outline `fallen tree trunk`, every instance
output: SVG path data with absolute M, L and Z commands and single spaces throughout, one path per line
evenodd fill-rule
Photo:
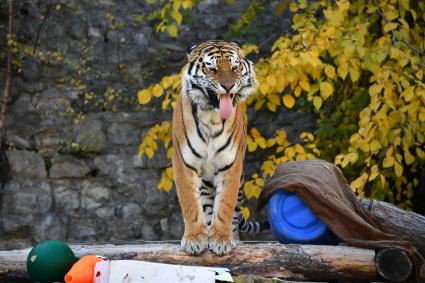
M 425 217 L 413 212 L 404 210 L 394 205 L 381 201 L 374 200 L 360 199 L 360 203 L 364 206 L 368 208 L 371 213 L 378 218 L 381 222 L 392 226 L 393 231 L 396 231 L 396 234 L 402 236 L 414 245 L 421 254 L 425 256 Z
M 103 255 L 115 259 L 124 259 L 139 260 L 163 263 L 189 265 L 216 266 L 228 267 L 233 275 L 256 275 L 268 277 L 277 277 L 285 279 L 302 280 L 322 280 L 341 279 L 372 280 L 376 279 L 375 254 L 374 250 L 342 246 L 294 245 L 284 245 L 276 243 L 247 243 L 241 244 L 229 254 L 224 256 L 217 256 L 207 251 L 200 256 L 191 256 L 181 251 L 178 243 L 146 243 L 138 245 L 70 245 L 77 256 L 89 254 Z M 30 249 L 23 250 L 0 251 L 0 278 L 16 279 L 21 278 L 26 278 L 26 271 L 25 262 Z

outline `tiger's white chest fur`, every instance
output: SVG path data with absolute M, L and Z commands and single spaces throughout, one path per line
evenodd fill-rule
M 214 182 L 218 181 L 221 170 L 230 165 L 235 159 L 237 151 L 237 147 L 234 143 L 230 129 L 235 119 L 235 112 L 228 121 L 222 121 L 217 110 L 203 110 L 197 109 L 191 113 L 184 112 L 183 118 L 187 132 L 187 143 L 183 146 L 182 151 L 183 157 L 189 165 L 195 168 L 202 179 Z

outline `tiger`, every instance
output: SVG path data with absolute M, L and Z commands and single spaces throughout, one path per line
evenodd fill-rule
M 240 204 L 243 197 L 242 189 L 243 179 L 243 163 L 246 147 L 246 127 L 241 103 L 254 93 L 257 86 L 257 82 L 252 62 L 245 58 L 243 51 L 238 43 L 219 40 L 210 40 L 197 45 L 191 45 L 186 49 L 188 61 L 182 71 L 181 92 L 174 109 L 172 121 L 172 139 L 173 145 L 172 164 L 177 193 L 184 221 L 184 232 L 181 242 L 182 251 L 198 255 L 208 249 L 219 256 L 228 253 L 236 246 L 238 239 L 238 232 L 252 232 L 256 233 L 269 228 L 267 222 L 248 222 L 242 216 Z

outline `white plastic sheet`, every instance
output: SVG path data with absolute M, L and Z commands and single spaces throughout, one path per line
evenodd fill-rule
M 213 283 L 217 280 L 228 282 L 233 282 L 232 278 L 227 268 L 206 267 L 163 264 L 140 261 L 122 260 L 118 260 L 114 261 L 106 261 L 97 263 L 95 267 L 93 283 L 158 283 L 164 282 L 195 283 Z

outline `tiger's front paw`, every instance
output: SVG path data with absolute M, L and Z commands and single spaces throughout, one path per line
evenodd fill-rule
M 218 255 L 223 255 L 229 253 L 233 248 L 237 246 L 237 242 L 234 238 L 232 233 L 228 236 L 220 236 L 216 234 L 211 234 L 209 240 L 209 247 L 210 251 L 211 251 Z
M 184 235 L 181 241 L 181 246 L 182 250 L 188 253 L 198 255 L 208 248 L 208 234 L 206 233 L 200 233 L 196 235 Z

